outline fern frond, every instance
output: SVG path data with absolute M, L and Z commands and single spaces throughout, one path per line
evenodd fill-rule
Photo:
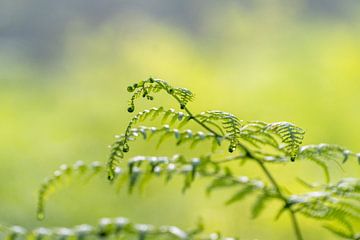
M 354 196 L 354 194 L 360 194 L 360 179 L 356 178 L 344 178 L 334 184 L 327 185 L 326 184 L 324 188 L 329 191 L 331 191 L 335 194 L 339 196 L 345 196 L 343 197 L 350 196 Z
M 338 226 L 342 226 L 341 228 L 333 229 L 333 232 L 342 233 L 342 234 L 349 233 L 353 236 L 353 222 L 360 221 L 360 203 L 359 199 L 360 187 L 360 179 L 352 178 L 345 178 L 347 179 L 342 179 L 338 182 L 334 184 L 330 184 L 319 186 L 320 190 L 316 192 L 312 192 L 304 194 L 290 196 L 288 201 L 291 207 L 297 212 L 309 217 L 324 221 L 336 222 Z M 345 235 L 349 236 L 351 235 L 347 234 Z
M 28 230 L 20 226 L 16 226 L 0 228 L 0 235 L 1 239 L 15 240 L 16 239 L 32 240 L 37 239 L 59 239 L 66 240 L 101 239 L 113 239 L 154 240 L 158 239 L 167 240 L 236 240 L 236 238 L 221 237 L 221 234 L 215 233 L 207 236 L 202 234 L 203 228 L 201 225 L 192 230 L 186 231 L 174 226 L 164 226 L 158 227 L 148 224 L 140 224 L 132 223 L 127 219 L 122 217 L 114 218 L 113 219 L 107 218 L 100 219 L 99 223 L 96 225 L 81 224 L 72 228 L 39 228 Z
M 323 226 L 323 227 L 331 232 L 336 235 L 342 238 L 350 240 L 359 240 L 360 238 L 360 234 L 355 234 L 351 231 L 348 230 L 348 229 L 340 227 L 339 225 L 338 225 L 327 224 Z
M 266 186 L 262 181 L 255 179 L 250 179 L 245 176 L 235 176 L 226 168 L 222 168 L 218 162 L 214 162 L 209 155 L 198 158 L 187 159 L 181 155 L 175 155 L 171 157 L 162 156 L 158 157 L 152 156 L 148 157 L 144 156 L 137 156 L 128 160 L 127 163 L 123 162 L 122 166 L 117 166 L 114 170 L 114 177 L 112 182 L 118 189 L 122 187 L 123 183 L 128 182 L 128 191 L 131 193 L 136 186 L 140 187 L 152 177 L 161 177 L 167 182 L 177 176 L 183 176 L 184 180 L 182 190 L 183 192 L 187 190 L 195 180 L 197 176 L 202 177 L 208 177 L 213 180 L 208 187 L 206 192 L 210 193 L 215 189 L 236 186 L 241 189 L 228 200 L 227 205 L 241 200 L 243 196 L 258 192 L 269 197 L 278 197 L 276 191 L 272 188 Z M 66 178 L 73 178 L 77 176 L 85 176 L 85 180 L 90 176 L 105 172 L 105 166 L 97 162 L 90 164 L 90 166 L 86 165 L 82 162 L 78 162 L 71 166 L 61 166 L 59 170 L 55 171 L 53 177 L 47 178 L 40 188 L 38 199 L 38 206 L 37 215 L 39 219 L 44 218 L 44 214 L 45 202 L 52 193 L 63 183 Z
M 282 142 L 284 146 L 280 148 L 282 149 L 286 152 L 288 156 L 290 156 L 291 161 L 294 161 L 299 152 L 299 148 L 302 143 L 304 137 L 305 131 L 299 127 L 291 123 L 285 122 L 276 122 L 267 125 L 264 130 L 272 132 L 276 134 L 280 137 Z
M 128 137 L 130 131 L 136 123 L 144 122 L 147 118 L 151 117 L 151 120 L 154 120 L 162 115 L 162 122 L 165 123 L 170 118 L 169 124 L 170 126 L 174 124 L 176 121 L 180 122 L 181 126 L 185 125 L 190 119 L 191 117 L 187 114 L 182 112 L 178 112 L 171 108 L 167 110 L 162 107 L 157 108 L 156 107 L 149 109 L 140 112 L 133 117 L 130 121 L 126 129 L 125 134 Z
M 255 202 L 252 207 L 251 214 L 252 212 L 252 218 L 254 219 L 258 217 L 263 211 L 266 207 L 266 203 L 271 199 L 274 197 L 268 194 L 260 194 L 257 198 Z
M 267 124 L 267 123 L 259 121 L 248 121 L 240 120 L 232 114 L 216 110 L 211 111 L 207 111 L 195 116 L 202 123 L 215 125 L 217 129 L 222 128 L 227 133 L 226 138 L 230 141 L 229 152 L 233 152 L 238 146 L 247 152 L 250 149 L 244 149 L 244 144 L 240 142 L 244 141 L 248 143 L 259 150 L 265 146 L 270 146 L 282 152 L 287 156 L 289 156 L 292 161 L 296 158 L 305 133 L 304 130 L 291 123 L 285 122 L 279 122 Z M 221 123 L 221 127 L 216 124 L 217 121 Z M 282 161 L 284 160 L 278 157 Z
M 44 218 L 44 211 L 46 199 L 58 188 L 63 185 L 66 180 L 71 178 L 75 175 L 82 176 L 87 176 L 87 179 L 98 174 L 104 170 L 103 165 L 99 162 L 93 162 L 92 164 L 88 165 L 81 161 L 77 161 L 74 165 L 64 165 L 66 164 L 61 165 L 59 169 L 55 171 L 51 177 L 46 178 L 44 182 L 41 186 L 39 190 L 38 196 L 37 217 L 40 220 Z
M 128 111 L 132 113 L 135 109 L 135 103 L 134 105 L 135 100 L 141 97 L 145 98 L 145 96 L 148 100 L 152 100 L 155 98 L 150 94 L 157 93 L 162 90 L 163 90 L 176 99 L 179 103 L 181 109 L 185 109 L 187 103 L 193 100 L 194 94 L 189 90 L 185 88 L 177 88 L 170 85 L 165 81 L 158 79 L 149 78 L 149 79 L 136 83 L 126 89 L 130 92 L 134 92 L 129 102 L 129 106 Z
M 114 175 L 112 183 L 117 183 L 118 187 L 124 182 L 128 181 L 128 189 L 131 193 L 135 186 L 140 185 L 140 183 L 149 180 L 149 177 L 153 176 L 164 177 L 166 181 L 171 180 L 176 174 L 184 177 L 183 191 L 187 190 L 191 185 L 197 175 L 208 177 L 210 176 L 214 176 L 219 173 L 220 169 L 219 165 L 211 160 L 210 156 L 203 156 L 199 158 L 186 159 L 180 155 L 175 155 L 172 157 L 153 157 L 137 156 L 129 160 L 125 166 L 118 166 L 114 168 Z M 78 176 L 83 177 L 87 180 L 93 176 L 101 173 L 105 173 L 106 167 L 98 162 L 94 162 L 89 165 L 79 161 L 72 165 L 63 165 L 50 177 L 45 179 L 44 183 L 41 185 L 38 196 L 37 218 L 43 219 L 46 200 L 63 184 L 66 179 L 72 179 Z
M 279 148 L 280 147 L 278 142 L 274 136 L 272 134 L 265 130 L 268 124 L 264 122 L 258 121 L 248 121 L 240 128 L 241 136 L 241 138 L 257 148 L 261 148 L 265 145 L 269 145 L 275 148 Z
M 221 144 L 224 139 L 222 137 L 216 136 L 212 133 L 205 133 L 200 131 L 193 133 L 191 129 L 180 131 L 177 129 L 172 129 L 169 125 L 165 125 L 160 128 L 150 127 L 146 127 L 142 126 L 138 128 L 133 128 L 129 131 L 127 136 L 123 135 L 117 136 L 117 140 L 111 147 L 111 152 L 108 163 L 109 173 L 109 179 L 112 179 L 114 172 L 113 172 L 116 166 L 119 165 L 119 159 L 124 158 L 124 153 L 129 151 L 128 141 L 134 141 L 140 134 L 145 140 L 155 135 L 159 135 L 160 138 L 158 142 L 158 147 L 167 137 L 174 137 L 176 140 L 176 145 L 182 145 L 189 142 L 191 148 L 196 146 L 200 142 L 208 140 L 212 141 L 213 148 Z
M 220 111 L 216 110 L 212 110 L 214 111 L 209 111 L 203 112 L 198 115 L 194 117 L 198 119 L 203 123 L 209 123 L 218 126 L 214 121 L 220 121 L 222 125 L 222 127 L 225 131 L 227 133 L 227 137 L 230 141 L 229 150 L 229 152 L 233 152 L 240 144 L 239 145 L 240 132 L 240 128 L 242 125 L 241 121 L 234 115 L 230 113 Z
M 340 146 L 331 144 L 320 144 L 318 145 L 309 145 L 301 147 L 298 156 L 298 160 L 308 160 L 313 162 L 320 166 L 323 170 L 326 177 L 326 181 L 329 182 L 330 178 L 328 169 L 329 167 L 329 162 L 333 161 L 338 164 L 342 162 L 343 163 L 347 162 L 350 157 L 354 157 L 358 159 L 360 165 L 360 155 L 352 152 Z
M 227 200 L 226 203 L 228 205 L 242 200 L 246 197 L 255 193 L 261 193 L 258 196 L 253 208 L 253 214 L 256 218 L 260 213 L 265 204 L 265 200 L 272 198 L 280 198 L 276 191 L 272 188 L 265 185 L 265 183 L 257 179 L 251 179 L 246 176 L 235 176 L 229 171 L 231 170 L 226 170 L 225 173 L 214 178 L 211 183 L 207 188 L 207 193 L 209 194 L 215 190 L 218 189 L 234 187 L 240 187 L 240 189 Z

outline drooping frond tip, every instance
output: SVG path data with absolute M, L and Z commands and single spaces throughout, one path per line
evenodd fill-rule
M 98 174 L 103 170 L 103 165 L 99 162 L 94 162 L 89 165 L 86 164 L 82 161 L 78 161 L 72 165 L 68 165 L 64 164 L 60 166 L 60 168 L 53 173 L 53 175 L 45 179 L 44 183 L 41 186 L 39 190 L 38 196 L 37 217 L 39 220 L 43 220 L 45 216 L 45 203 L 48 197 L 61 185 L 68 179 L 75 175 L 80 175 L 78 176 L 87 175 L 88 178 Z
M 133 112 L 135 109 L 135 103 L 134 105 L 135 100 L 141 97 L 146 98 L 149 100 L 153 100 L 154 98 L 153 94 L 157 93 L 163 90 L 176 99 L 179 103 L 181 109 L 184 109 L 189 101 L 192 101 L 195 95 L 189 90 L 185 88 L 173 87 L 165 81 L 158 79 L 149 78 L 149 79 L 136 83 L 132 85 L 127 88 L 128 92 L 132 92 L 133 94 L 129 102 L 128 112 Z
M 214 111 L 209 111 L 203 112 L 196 116 L 195 117 L 203 124 L 210 124 L 214 126 L 218 129 L 223 133 L 222 129 L 224 129 L 227 135 L 226 138 L 228 138 L 230 142 L 229 149 L 228 147 L 229 152 L 233 152 L 239 145 L 240 130 L 241 124 L 239 119 L 234 115 L 229 113 L 216 110 L 212 110 Z M 221 126 L 219 126 L 216 122 L 216 121 L 220 121 Z
M 281 147 L 290 157 L 291 161 L 295 161 L 296 158 L 298 154 L 300 146 L 302 143 L 304 137 L 305 131 L 299 127 L 291 123 L 287 122 L 277 122 L 269 124 L 266 128 L 266 129 L 272 131 L 278 135 L 282 140 L 283 146 Z

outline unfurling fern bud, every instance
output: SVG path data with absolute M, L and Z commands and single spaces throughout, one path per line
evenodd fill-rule
M 123 152 L 129 152 L 129 145 L 125 143 L 123 146 L 123 150 L 122 148 Z
M 132 86 L 128 86 L 127 89 L 128 92 L 132 92 L 136 89 Z
M 128 107 L 127 111 L 130 113 L 134 112 L 135 109 L 134 106 L 129 106 L 131 107 Z

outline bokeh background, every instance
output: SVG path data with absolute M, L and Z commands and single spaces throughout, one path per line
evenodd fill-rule
M 95 223 L 99 217 L 125 216 L 135 221 L 156 224 L 175 224 L 188 229 L 201 217 L 209 230 L 220 230 L 226 234 L 238 236 L 242 239 L 290 239 L 294 236 L 287 215 L 274 223 L 275 211 L 280 207 L 275 201 L 259 219 L 251 220 L 249 208 L 253 199 L 226 207 L 222 204 L 234 191 L 218 192 L 207 198 L 203 190 L 207 182 L 202 180 L 196 183 L 186 195 L 181 194 L 181 179 L 167 185 L 155 179 L 142 193 L 136 192 L 130 196 L 124 190 L 117 194 L 104 178 L 95 178 L 86 184 L 77 182 L 54 195 L 48 204 L 46 221 L 38 222 L 35 218 L 37 189 L 44 178 L 49 175 L 62 163 L 72 163 L 80 159 L 86 162 L 99 161 L 105 162 L 109 151 L 107 146 L 112 143 L 114 134 L 122 132 L 131 116 L 126 112 L 128 95 L 125 86 L 150 76 L 165 79 L 175 86 L 187 87 L 196 93 L 196 101 L 188 105 L 195 111 L 218 109 L 234 113 L 241 119 L 253 120 L 293 122 L 307 130 L 305 144 L 326 142 L 337 143 L 360 152 L 360 3 L 356 0 L 289 0 L 220 1 L 160 0 L 129 1 L 115 0 L 68 0 L 56 1 L 34 0 L 0 0 L 0 223 L 29 226 L 69 226 L 82 223 Z M 293 178 L 297 176 L 310 181 L 323 181 L 322 171 L 311 163 L 271 167 L 280 182 L 293 191 L 303 191 Z M 192 152 L 168 144 L 155 151 L 155 144 L 135 143 L 129 156 L 140 154 L 168 154 L 182 151 L 191 156 Z M 321 229 L 321 224 L 300 217 L 302 228 L 307 239 L 335 239 L 332 235 Z M 341 170 L 335 164 L 331 170 L 335 177 L 360 175 L 354 160 Z M 232 166 L 240 174 L 263 178 L 262 174 L 251 162 L 242 167 Z M 156 101 L 139 105 L 138 110 L 166 103 L 165 107 L 178 106 L 164 96 Z M 193 154 L 207 152 L 208 146 L 202 145 Z

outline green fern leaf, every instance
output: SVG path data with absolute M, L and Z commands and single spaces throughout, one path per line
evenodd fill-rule
M 266 194 L 261 194 L 261 195 L 257 197 L 256 201 L 253 206 L 252 209 L 252 218 L 254 219 L 258 217 L 262 212 L 265 208 L 266 206 L 266 202 L 270 199 L 268 195 Z
M 299 148 L 302 143 L 304 137 L 305 131 L 291 123 L 285 122 L 276 122 L 270 124 L 266 126 L 265 131 L 273 132 L 278 135 L 281 139 L 284 146 L 282 149 L 286 152 L 288 156 L 290 156 L 291 161 L 294 161 L 299 151 Z
M 253 187 L 251 186 L 246 186 L 240 190 L 229 199 L 226 201 L 226 205 L 229 205 L 234 203 L 243 199 L 247 196 L 253 193 Z
M 333 161 L 338 164 L 341 162 L 345 163 L 350 157 L 357 157 L 357 155 L 346 149 L 342 147 L 337 145 L 327 144 L 321 144 L 317 145 L 310 145 L 304 146 L 300 149 L 298 159 L 301 160 L 308 160 L 313 162 L 320 166 L 323 170 L 326 177 L 326 181 L 329 182 L 330 178 L 328 169 L 329 167 L 329 162 Z
M 157 239 L 168 240 L 202 240 L 206 239 L 211 240 L 237 240 L 234 238 L 222 237 L 221 234 L 211 234 L 207 236 L 203 233 L 203 227 L 199 226 L 194 229 L 187 231 L 181 229 L 175 226 L 162 226 L 158 227 L 148 224 L 138 224 L 130 222 L 127 218 L 119 217 L 117 218 L 106 218 L 100 219 L 97 225 L 82 224 L 71 228 L 43 228 L 37 228 L 29 230 L 23 227 L 17 226 L 6 227 L 4 226 L 0 226 L 0 236 L 3 239 L 13 240 L 18 239 L 30 240 L 51 239 L 61 239 L 65 240 L 70 239 L 133 239 L 143 240 L 146 239 L 153 240 Z
M 229 152 L 233 152 L 238 146 L 240 146 L 239 142 L 240 134 L 241 121 L 235 116 L 234 115 L 229 113 L 216 110 L 212 110 L 214 111 L 209 111 L 203 112 L 196 116 L 195 117 L 201 121 L 203 123 L 208 123 L 213 125 L 218 126 L 215 121 L 220 121 L 222 125 L 222 127 L 225 131 L 227 133 L 227 137 L 230 141 Z

